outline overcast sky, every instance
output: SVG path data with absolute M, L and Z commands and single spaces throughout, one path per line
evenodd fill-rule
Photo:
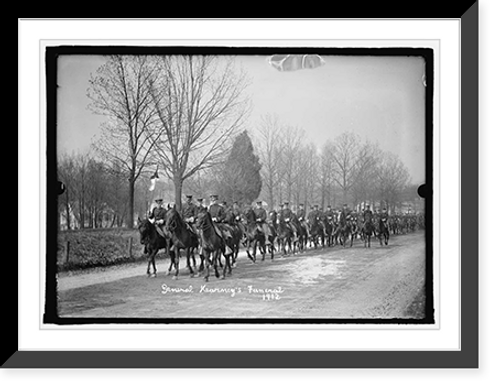
M 377 142 L 381 149 L 391 151 L 399 156 L 409 169 L 413 183 L 423 183 L 425 178 L 425 88 L 422 81 L 425 65 L 424 60 L 418 57 L 344 56 L 328 56 L 323 56 L 325 63 L 322 67 L 291 72 L 280 72 L 268 64 L 266 56 L 238 56 L 237 59 L 252 81 L 247 91 L 252 100 L 253 108 L 248 124 L 248 129 L 254 129 L 264 114 L 276 114 L 282 123 L 304 129 L 307 142 L 313 141 L 319 149 L 324 142 L 346 131 L 352 131 L 360 135 L 362 139 Z M 87 152 L 93 137 L 99 136 L 99 125 L 106 117 L 93 114 L 87 108 L 89 101 L 86 95 L 90 75 L 105 61 L 104 57 L 89 55 L 64 55 L 59 57 L 58 70 L 58 152 Z

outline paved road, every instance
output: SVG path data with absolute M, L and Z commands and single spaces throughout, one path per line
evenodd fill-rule
M 422 231 L 408 235 L 391 237 L 390 245 L 382 247 L 377 242 L 370 248 L 364 248 L 360 241 L 356 242 L 353 248 L 334 248 L 310 250 L 303 254 L 253 264 L 241 253 L 233 275 L 224 280 L 213 278 L 207 283 L 201 278 L 190 278 L 185 268 L 177 281 L 166 275 L 167 261 L 163 259 L 158 262 L 159 274 L 157 278 L 147 278 L 145 274 L 146 264 L 110 268 L 105 271 L 76 275 L 61 275 L 58 280 L 59 312 L 61 317 L 193 318 L 401 318 L 417 318 L 424 315 L 409 309 L 422 294 L 425 278 L 425 239 Z

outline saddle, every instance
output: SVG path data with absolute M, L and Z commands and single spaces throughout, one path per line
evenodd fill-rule
M 166 239 L 168 239 L 168 238 L 163 230 L 163 225 L 160 225 L 156 223 L 154 223 L 155 228 L 158 234 L 162 237 Z
M 226 244 L 226 241 L 232 239 L 232 235 L 230 231 L 229 227 L 222 229 L 218 223 L 214 223 L 213 225 L 214 227 L 215 233 L 221 238 L 224 243 L 225 251 L 224 249 L 224 254 L 227 256 L 232 254 L 233 252 L 230 247 Z

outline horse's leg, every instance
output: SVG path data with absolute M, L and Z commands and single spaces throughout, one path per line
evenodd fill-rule
M 222 275 L 221 279 L 225 279 L 226 278 L 226 274 L 228 263 L 228 259 L 230 257 L 225 255 L 225 254 L 223 255 L 225 262 L 224 260 L 224 265 L 225 266 L 221 267 L 223 272 L 222 271 Z
M 231 270 L 231 266 L 232 254 L 227 256 L 225 254 L 224 256 L 225 260 L 224 264 L 223 273 L 222 279 L 225 279 L 226 275 L 226 274 L 230 275 L 232 271 Z
M 150 276 L 151 260 L 151 254 L 149 249 L 148 247 L 147 255 L 148 253 L 148 259 L 147 274 L 148 278 Z
M 255 263 L 255 259 L 251 252 L 252 250 L 252 244 L 251 240 L 247 238 L 247 250 L 246 248 L 248 258 L 254 263 Z
M 168 255 L 170 259 L 170 262 L 169 267 L 167 273 L 167 275 L 170 275 L 171 272 L 173 267 L 175 267 L 175 262 L 174 255 L 173 251 L 170 251 L 169 249 Z
M 234 251 L 233 254 L 229 255 L 227 262 L 228 270 L 228 275 L 231 275 L 232 273 L 232 267 L 233 269 L 232 263 L 234 260 Z
M 255 263 L 257 259 L 257 253 L 258 239 L 256 238 L 254 238 L 252 245 L 252 254 L 254 261 Z
M 186 251 L 187 266 L 189 269 L 191 278 L 194 277 L 194 273 L 193 269 L 191 265 L 191 261 L 192 259 L 195 264 L 194 250 L 192 249 L 194 248 L 188 247 L 187 246 Z
M 223 268 L 222 257 L 226 250 L 228 244 L 224 243 L 220 251 L 220 253 L 218 257 L 218 264 L 221 269 Z
M 150 256 L 150 264 L 151 264 L 153 269 L 153 273 L 149 275 L 152 277 L 156 277 L 157 273 L 157 270 L 155 262 L 155 257 L 158 251 L 158 249 L 155 249 L 151 251 Z
M 171 265 L 173 264 L 175 271 L 174 275 L 172 278 L 173 280 L 177 280 L 178 278 L 179 271 L 180 255 L 180 249 L 178 248 L 176 248 L 172 251 L 170 251 L 171 255 Z
M 238 239 L 234 246 L 233 251 L 233 253 L 231 259 L 232 260 L 231 267 L 236 267 L 236 260 L 238 256 L 239 252 L 239 246 L 240 244 Z
M 203 249 L 199 252 L 200 260 L 200 264 L 198 269 L 198 273 L 202 272 L 204 270 L 205 266 L 205 256 L 203 250 Z
M 215 256 L 213 259 L 213 263 L 214 271 L 216 278 L 219 278 L 220 276 L 218 269 L 218 262 L 220 265 L 221 261 L 222 260 L 220 260 L 223 249 L 224 248 L 220 249 L 215 252 Z
M 205 267 L 206 271 L 205 276 L 205 281 L 208 282 L 209 280 L 209 273 L 211 264 L 210 256 L 212 255 L 213 258 L 213 252 L 211 253 L 207 251 L 203 250 L 204 256 Z

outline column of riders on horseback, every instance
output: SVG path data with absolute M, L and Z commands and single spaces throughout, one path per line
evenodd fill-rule
M 249 259 L 255 262 L 259 252 L 264 260 L 267 254 L 273 259 L 276 252 L 286 255 L 304 251 L 308 248 L 320 248 L 338 246 L 352 246 L 355 239 L 361 239 L 365 247 L 370 247 L 372 238 L 378 238 L 381 245 L 388 245 L 390 234 L 405 234 L 423 226 L 423 218 L 421 214 L 399 213 L 389 214 L 386 208 L 373 212 L 369 204 L 364 204 L 362 209 L 350 210 L 346 204 L 336 210 L 329 204 L 323 212 L 316 203 L 307 214 L 304 203 L 300 203 L 292 209 L 287 201 L 280 204 L 278 210 L 266 210 L 267 203 L 259 200 L 252 204 L 245 204 L 235 201 L 229 204 L 225 201 L 220 201 L 218 194 L 211 194 L 207 205 L 204 198 L 198 197 L 195 202 L 192 195 L 186 195 L 180 211 L 172 203 L 164 203 L 163 198 L 156 198 L 146 218 L 137 220 L 141 241 L 144 246 L 144 253 L 148 255 L 148 275 L 156 277 L 156 268 L 154 258 L 160 249 L 165 249 L 171 260 L 169 272 L 175 267 L 174 279 L 178 276 L 180 252 L 185 251 L 187 263 L 191 276 L 197 276 L 200 272 L 205 271 L 205 277 L 208 281 L 210 267 L 214 268 L 215 276 L 219 278 L 219 267 L 223 270 L 223 277 L 232 272 L 241 247 L 245 248 Z M 200 264 L 196 269 L 195 253 L 199 254 Z

